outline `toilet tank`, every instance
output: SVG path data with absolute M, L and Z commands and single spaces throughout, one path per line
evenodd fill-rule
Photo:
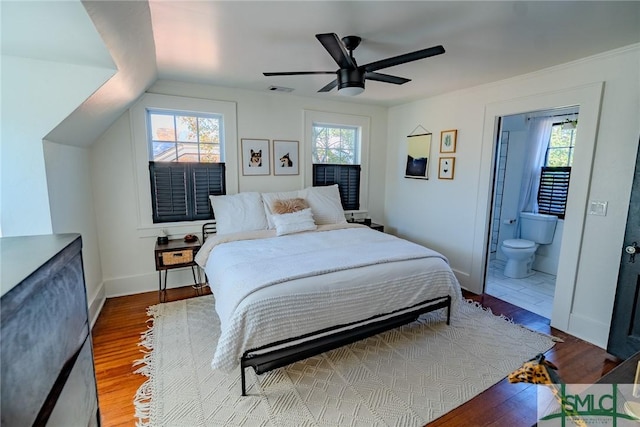
M 548 244 L 552 243 L 555 231 L 557 221 L 557 217 L 553 215 L 541 214 L 537 214 L 529 212 L 521 212 L 520 217 L 521 222 L 520 227 L 521 231 L 520 235 L 522 239 L 530 240 L 540 244 Z

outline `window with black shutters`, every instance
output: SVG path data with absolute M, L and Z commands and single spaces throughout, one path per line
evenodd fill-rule
M 360 175 L 361 169 L 360 165 L 321 164 L 313 164 L 313 186 L 325 186 L 338 184 L 342 205 L 344 210 L 358 210 L 360 207 L 359 203 L 360 181 Z
M 313 123 L 312 132 L 312 160 L 313 164 L 312 181 L 312 186 L 324 186 L 338 184 L 343 208 L 345 210 L 358 210 L 360 206 L 360 177 L 361 173 L 360 158 L 360 129 L 356 126 L 317 123 Z
M 200 220 L 213 219 L 213 214 L 209 200 L 209 195 L 220 195 L 225 194 L 225 163 L 149 162 L 153 215 L 153 223 Z
M 538 203 L 538 209 L 539 213 L 554 215 L 561 219 L 565 218 L 566 205 L 567 201 L 575 141 L 577 130 L 577 120 L 568 120 L 564 122 L 556 123 L 552 126 L 550 138 L 545 157 L 545 165 L 541 169 L 541 173 L 537 199 Z
M 153 223 L 205 220 L 213 218 L 213 214 L 209 200 L 209 195 L 221 195 L 226 193 L 225 178 L 225 165 L 223 161 L 222 116 L 214 114 L 201 114 L 166 110 L 148 109 L 147 115 L 149 150 L 149 171 L 150 175 Z

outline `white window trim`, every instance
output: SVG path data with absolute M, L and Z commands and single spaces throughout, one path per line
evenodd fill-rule
M 304 142 L 305 152 L 310 154 L 304 156 L 305 162 L 305 175 L 304 177 L 305 187 L 312 186 L 313 180 L 312 144 L 313 126 L 314 123 L 323 123 L 358 127 L 360 130 L 360 156 L 359 156 L 361 168 L 360 187 L 360 210 L 357 212 L 366 212 L 368 207 L 369 159 L 370 135 L 370 117 L 337 113 L 333 113 L 310 110 L 304 110 L 304 132 L 305 140 Z
M 235 102 L 221 101 L 173 96 L 147 93 L 129 110 L 131 127 L 131 140 L 134 163 L 134 174 L 136 181 L 135 189 L 137 197 L 137 224 L 139 237 L 148 237 L 157 236 L 160 229 L 168 229 L 171 234 L 182 234 L 184 230 L 197 231 L 205 221 L 165 223 L 153 224 L 149 170 L 149 149 L 147 125 L 147 109 L 162 109 L 185 112 L 219 114 L 223 116 L 224 156 L 226 167 L 226 193 L 231 194 L 237 193 L 239 189 L 237 167 L 238 163 L 237 130 L 237 108 Z

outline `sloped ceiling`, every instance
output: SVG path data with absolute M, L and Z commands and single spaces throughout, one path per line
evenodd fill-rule
M 48 135 L 48 139 L 63 143 L 89 145 L 158 78 L 267 92 L 270 85 L 290 87 L 295 95 L 389 106 L 519 75 L 640 42 L 640 1 L 408 1 L 296 1 L 172 1 L 168 0 L 130 1 L 87 1 L 83 3 L 118 68 L 117 74 Z M 263 71 L 337 70 L 337 66 L 313 35 L 335 31 L 339 36 L 358 35 L 363 39 L 353 56 L 361 64 L 441 44 L 447 49 L 445 54 L 380 71 L 413 80 L 403 86 L 367 81 L 365 92 L 357 97 L 345 98 L 335 92 L 317 93 L 318 89 L 330 82 L 333 76 L 264 77 Z
M 64 144 L 80 146 L 89 146 L 156 80 L 157 74 L 154 43 L 151 26 L 151 20 L 148 3 L 143 1 L 85 1 L 84 5 L 95 26 L 102 37 L 118 69 L 117 73 L 107 82 L 99 88 L 81 105 L 46 136 L 45 139 Z

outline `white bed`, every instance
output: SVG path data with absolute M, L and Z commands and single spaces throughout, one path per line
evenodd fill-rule
M 298 192 L 261 194 L 255 193 L 211 198 L 216 215 L 218 233 L 207 238 L 195 259 L 205 269 L 216 303 L 216 311 L 221 321 L 221 335 L 212 362 L 212 368 L 227 370 L 236 369 L 246 351 L 308 335 L 405 309 L 436 298 L 450 297 L 450 313 L 455 311 L 461 298 L 460 287 L 444 256 L 427 248 L 364 226 L 345 222 L 341 207 L 336 207 L 337 188 L 314 187 Z M 274 200 L 289 200 L 293 197 L 303 198 L 312 207 L 296 213 L 274 214 L 271 209 Z M 282 228 L 283 218 L 294 218 Z

